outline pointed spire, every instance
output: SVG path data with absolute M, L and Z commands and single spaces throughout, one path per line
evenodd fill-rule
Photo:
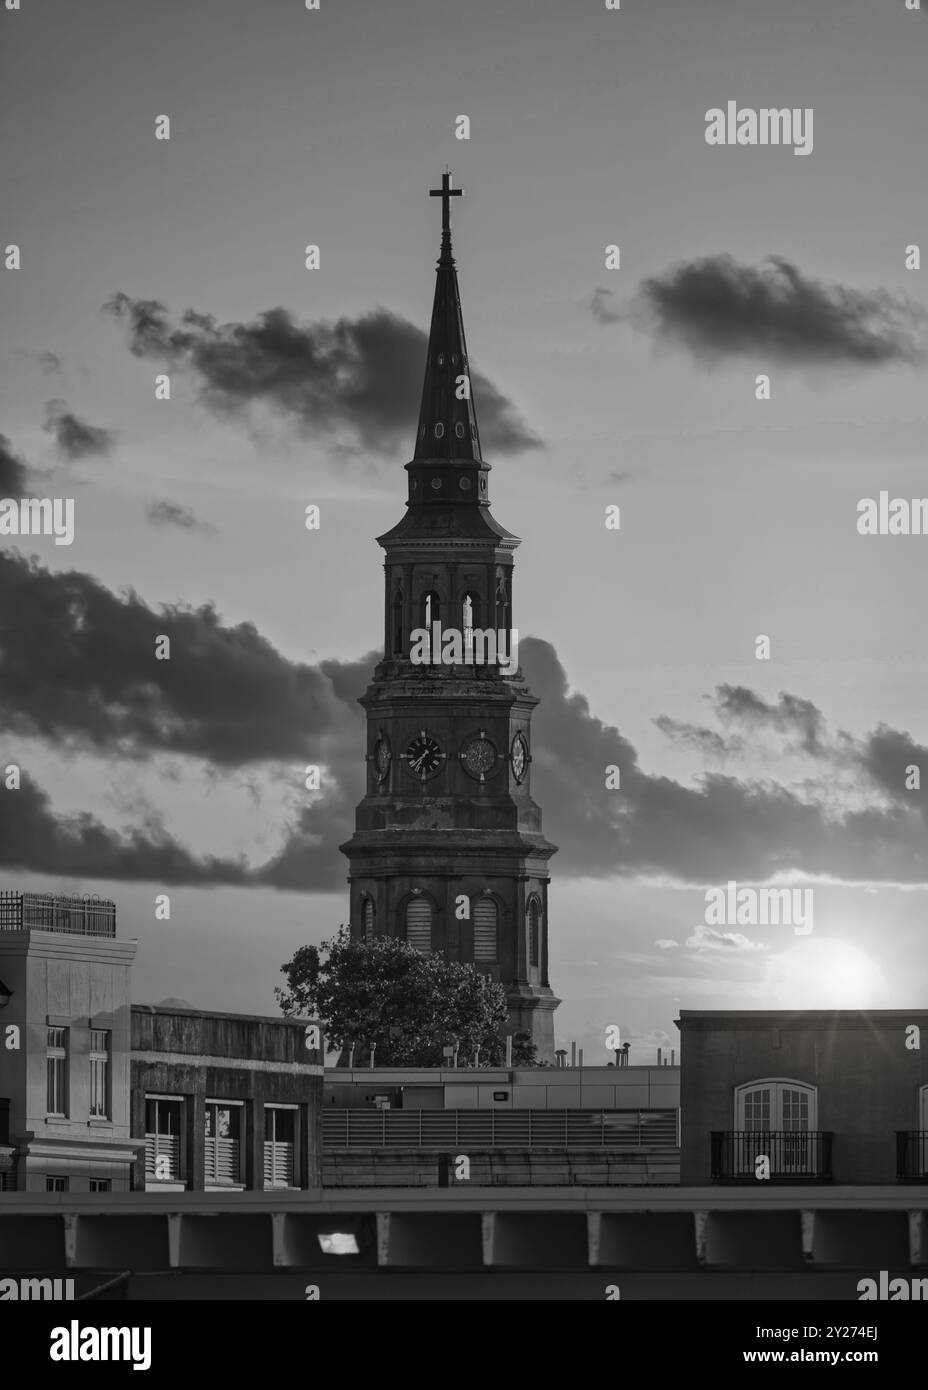
M 440 189 L 430 190 L 430 196 L 442 198 L 442 235 L 419 421 L 414 459 L 446 462 L 479 461 L 481 456 L 455 264 L 452 252 L 450 225 L 450 198 L 462 196 L 464 190 L 452 188 L 450 171 L 445 171 Z

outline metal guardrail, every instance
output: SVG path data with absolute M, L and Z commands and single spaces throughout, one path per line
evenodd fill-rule
M 712 1131 L 711 1136 L 711 1175 L 714 1180 L 755 1181 L 757 1160 L 765 1156 L 769 1162 L 770 1180 L 831 1181 L 832 1132 L 816 1131 Z
M 897 1181 L 920 1180 L 924 1182 L 928 1179 L 928 1131 L 898 1131 L 896 1135 L 897 1153 Z
M 0 896 L 0 930 L 17 931 L 34 929 L 80 935 L 116 938 L 116 902 L 95 896 L 67 895 L 10 891 L 1 891 Z
M 654 1147 L 677 1150 L 677 1116 L 675 1110 L 452 1110 L 327 1109 L 323 1112 L 323 1149 L 334 1152 L 362 1149 L 444 1150 L 466 1146 L 471 1149 L 636 1149 Z

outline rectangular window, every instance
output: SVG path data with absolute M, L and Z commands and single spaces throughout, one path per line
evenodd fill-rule
M 55 1193 L 60 1193 L 67 1192 L 69 1188 L 69 1179 L 65 1176 L 46 1176 L 46 1192 Z
M 182 1142 L 183 1100 L 171 1099 L 146 1097 L 145 1148 L 145 1182 L 168 1181 L 176 1182 L 182 1180 Z
M 243 1139 L 243 1105 L 226 1101 L 210 1102 L 205 1107 L 205 1181 L 207 1185 L 237 1185 L 243 1181 L 242 1143 Z
M 111 1192 L 111 1179 L 91 1178 L 89 1181 L 89 1191 L 92 1193 Z
M 90 1106 L 89 1113 L 91 1117 L 109 1118 L 109 1077 L 110 1033 L 104 1030 L 91 1030 L 90 1037 Z
M 290 1108 L 265 1107 L 264 1180 L 265 1188 L 296 1187 L 295 1154 L 296 1150 L 297 1110 Z
M 51 1116 L 66 1116 L 68 1112 L 67 1103 L 67 1064 L 68 1028 L 48 1026 L 47 1033 L 47 1114 Z

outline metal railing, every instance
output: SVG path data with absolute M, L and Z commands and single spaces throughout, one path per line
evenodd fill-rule
M 462 1147 L 477 1149 L 603 1149 L 677 1148 L 677 1118 L 675 1110 L 452 1110 L 331 1109 L 323 1111 L 323 1147 L 327 1150 L 377 1149 L 438 1150 Z
M 67 895 L 10 891 L 1 891 L 0 896 L 0 930 L 17 931 L 34 929 L 80 935 L 116 938 L 116 902 L 96 896 Z
M 925 1181 L 928 1177 L 928 1131 L 897 1131 L 896 1135 L 897 1155 L 897 1181 L 918 1180 Z
M 832 1176 L 832 1132 L 816 1131 L 712 1131 L 711 1136 L 711 1176 L 715 1180 L 755 1181 L 758 1173 L 758 1159 L 767 1158 L 770 1181 L 830 1181 Z

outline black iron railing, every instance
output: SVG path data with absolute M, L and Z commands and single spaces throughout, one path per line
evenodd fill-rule
M 712 1179 L 718 1181 L 755 1181 L 766 1173 L 773 1182 L 796 1181 L 830 1181 L 832 1177 L 832 1133 L 820 1131 L 715 1131 L 711 1133 Z
M 33 929 L 81 935 L 116 938 L 116 905 L 114 901 L 93 896 L 66 895 L 9 891 L 2 891 L 0 895 L 0 930 L 17 931 Z
M 924 1182 L 928 1177 L 928 1131 L 901 1131 L 896 1133 L 897 1155 L 897 1180 L 904 1181 L 920 1180 Z

